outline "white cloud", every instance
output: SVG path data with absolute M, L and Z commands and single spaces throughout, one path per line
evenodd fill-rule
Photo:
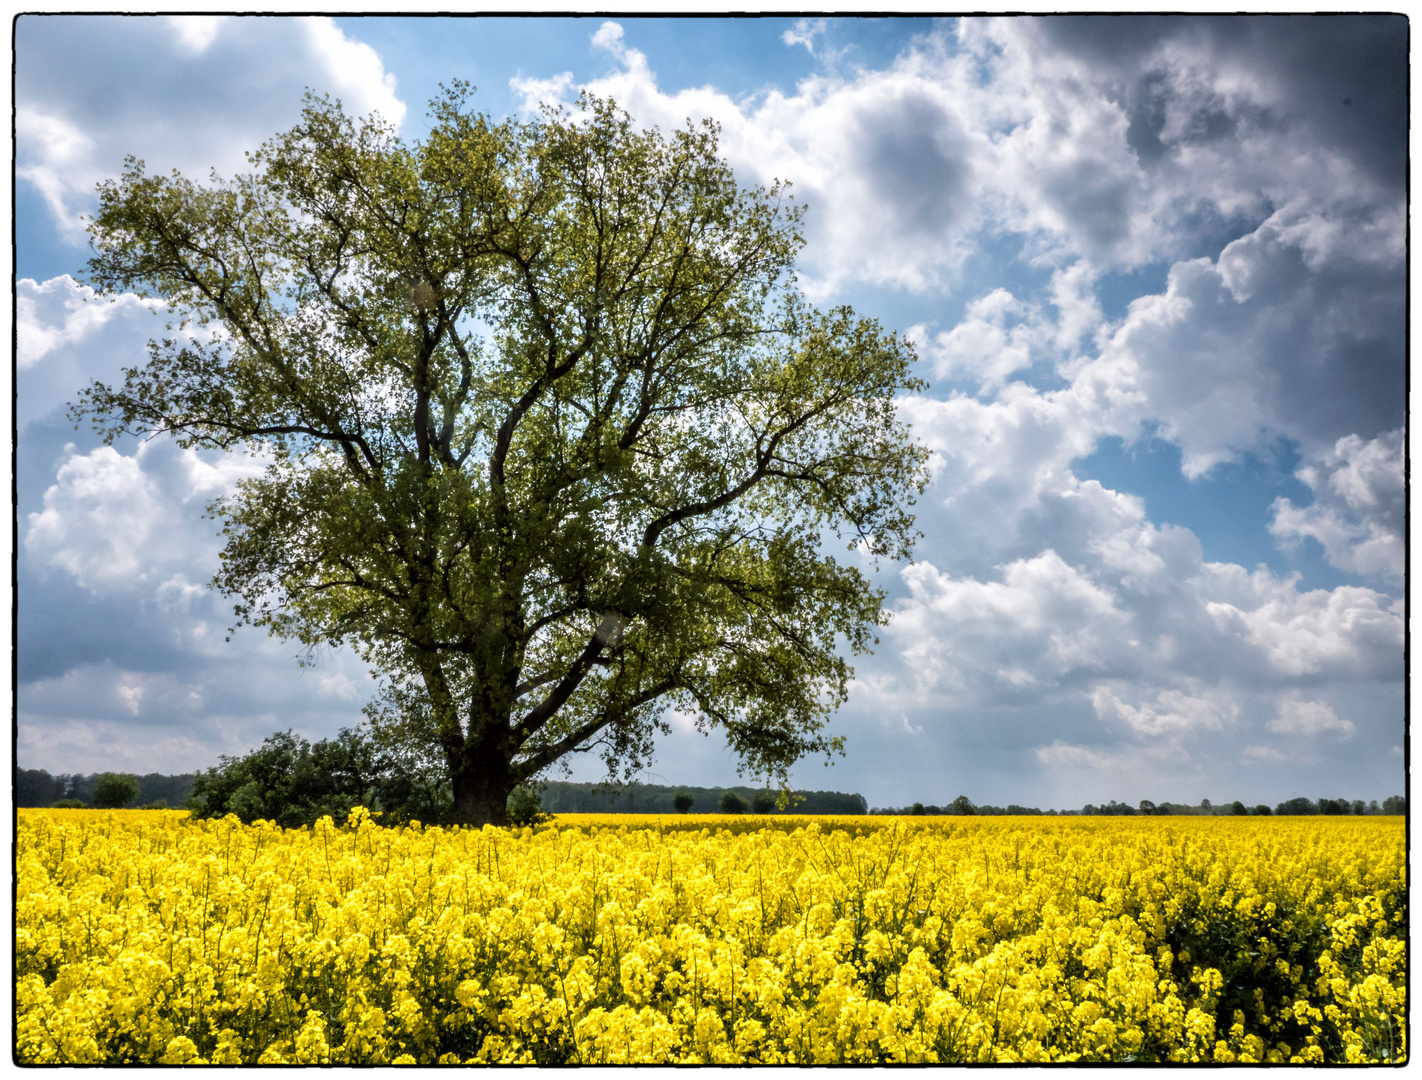
M 1355 245 L 1314 241 L 1331 227 L 1325 219 L 1281 210 L 1252 232 L 1227 246 L 1216 261 L 1198 259 L 1173 266 L 1166 293 L 1137 299 L 1101 353 L 1116 360 L 1123 380 L 1144 395 L 1144 414 L 1161 422 L 1161 435 L 1182 446 L 1186 475 L 1197 476 L 1245 451 L 1261 449 L 1277 433 L 1298 440 L 1313 454 L 1347 435 L 1392 427 L 1401 413 L 1387 373 L 1400 371 L 1401 259 L 1377 266 L 1377 250 L 1388 246 L 1387 236 L 1402 231 L 1377 220 L 1359 222 Z
M 375 110 L 396 126 L 404 120 L 405 104 L 397 97 L 394 77 L 371 47 L 346 37 L 330 18 L 260 18 L 169 17 L 164 19 L 85 15 L 33 17 L 22 23 L 16 66 L 16 176 L 38 189 L 68 242 L 83 243 L 83 214 L 93 209 L 95 183 L 119 173 L 126 154 L 144 159 L 151 173 L 175 168 L 200 181 L 213 167 L 227 176 L 247 168 L 243 154 L 297 120 L 305 87 L 339 96 L 348 111 L 361 116 Z M 61 81 L 49 76 L 60 69 L 67 74 Z
M 398 128 L 402 124 L 406 113 L 406 106 L 396 95 L 396 76 L 385 70 L 380 57 L 369 45 L 347 38 L 329 17 L 317 16 L 302 20 L 313 55 L 320 65 L 324 79 L 350 112 L 361 116 L 374 112 Z
M 594 47 L 607 51 L 619 59 L 625 57 L 627 49 L 623 41 L 624 31 L 621 25 L 612 21 L 604 21 L 590 41 Z
M 343 672 L 318 675 L 318 681 L 323 693 L 335 698 L 348 701 L 356 699 L 358 689 L 349 676 Z
M 1345 586 L 1299 592 L 1293 579 L 1281 581 L 1262 568 L 1250 574 L 1238 567 L 1210 563 L 1208 580 L 1201 589 L 1205 605 L 1220 632 L 1238 645 L 1260 650 L 1270 673 L 1285 680 L 1322 676 L 1359 680 L 1394 677 L 1400 673 L 1404 631 L 1403 602 L 1366 588 Z
M 1107 686 L 1099 686 L 1091 694 L 1092 705 L 1102 722 L 1122 724 L 1133 736 L 1150 737 L 1218 732 L 1238 716 L 1238 707 L 1231 702 L 1216 700 L 1206 696 L 1192 696 L 1175 689 L 1160 691 L 1152 700 L 1144 701 L 1138 706 L 1129 705 Z
M 91 591 L 151 590 L 165 604 L 182 599 L 186 578 L 169 576 L 155 586 L 158 576 L 176 567 L 215 566 L 215 540 L 212 525 L 199 515 L 207 499 L 231 492 L 239 479 L 261 472 L 260 462 L 240 454 L 223 455 L 209 462 L 193 450 L 181 450 L 165 438 L 144 442 L 131 457 L 107 445 L 85 454 L 75 454 L 72 444 L 66 448 L 67 460 L 57 469 L 56 482 L 45 492 L 43 509 L 29 514 L 24 542 L 27 556 L 39 565 L 62 569 Z
M 1402 583 L 1405 557 L 1404 530 L 1405 521 L 1404 432 L 1399 428 L 1367 441 L 1354 434 L 1338 440 L 1335 445 L 1296 473 L 1314 492 L 1314 503 L 1298 508 L 1287 498 L 1276 499 L 1270 530 L 1285 545 L 1310 536 L 1322 544 L 1328 561 L 1341 570 Z
M 39 283 L 24 277 L 16 283 L 17 367 L 22 371 L 32 367 L 57 349 L 77 345 L 90 338 L 116 317 L 163 312 L 165 306 L 159 301 L 141 298 L 132 294 L 124 294 L 111 298 L 98 296 L 92 288 L 78 283 L 67 274 Z
M 816 54 L 815 40 L 825 33 L 827 25 L 826 19 L 820 18 L 799 18 L 793 27 L 782 32 L 781 39 L 784 44 L 790 47 L 798 45 L 802 46 L 812 55 Z
M 1010 376 L 1031 366 L 1038 333 L 1031 316 L 1034 312 L 1006 289 L 1000 287 L 969 303 L 964 319 L 949 331 L 941 332 L 932 340 L 925 340 L 923 327 L 915 327 L 910 332 L 921 345 L 920 353 L 932 363 L 935 375 L 940 378 L 971 379 L 979 384 L 984 392 L 1001 387 Z
M 122 682 L 115 688 L 116 694 L 124 709 L 132 715 L 138 715 L 140 710 L 144 692 L 142 685 L 134 685 L 128 682 Z
M 175 32 L 179 42 L 185 50 L 195 55 L 200 55 L 210 47 L 228 16 L 182 15 L 184 16 L 168 16 L 167 20 Z
M 1186 473 L 1194 477 L 1281 434 L 1314 451 L 1352 433 L 1367 438 L 1398 423 L 1398 403 L 1380 374 L 1400 364 L 1404 205 L 1351 158 L 1269 115 L 1281 102 L 1276 72 L 1255 69 L 1182 33 L 1145 55 L 1146 89 L 1161 109 L 1148 153 L 1115 71 L 1057 49 L 1032 20 L 968 20 L 951 37 L 938 30 L 914 41 L 885 69 L 805 79 L 791 95 L 776 89 L 739 101 L 706 86 L 664 94 L 643 54 L 625 44 L 617 24 L 603 24 L 596 37 L 621 63 L 621 69 L 586 85 L 617 99 L 639 122 L 667 129 L 704 116 L 723 125 L 722 150 L 747 179 L 790 178 L 811 207 L 803 282 L 821 300 L 857 281 L 923 291 L 956 282 L 966 252 L 994 233 L 1026 236 L 1029 256 L 1052 268 L 1053 321 L 1033 299 L 1002 290 L 979 297 L 959 326 L 919 335 L 941 376 L 977 379 L 993 390 L 1041 355 L 1074 379 L 1088 365 L 1090 383 L 1120 409 L 1097 433 L 1127 433 L 1149 419 L 1183 448 Z M 1103 273 L 1174 261 L 1167 292 L 1136 301 L 1124 322 L 1102 341 L 1099 363 L 1078 354 L 1102 320 L 1091 286 Z M 1196 254 L 1202 233 L 1237 236 L 1215 258 Z
M 1278 715 L 1268 723 L 1267 727 L 1270 732 L 1310 739 L 1331 734 L 1345 739 L 1353 737 L 1356 732 L 1355 725 L 1350 721 L 1339 718 L 1332 707 L 1323 702 L 1289 698 L 1280 703 Z

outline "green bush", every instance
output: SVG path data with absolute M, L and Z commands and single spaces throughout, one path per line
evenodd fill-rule
M 131 775 L 106 772 L 97 777 L 93 797 L 93 806 L 100 808 L 118 809 L 128 805 L 137 799 L 139 792 L 139 784 L 137 778 Z
M 223 756 L 221 765 L 197 776 L 189 803 L 196 817 L 220 817 L 231 812 L 247 824 L 261 818 L 289 828 L 312 824 L 325 814 L 342 824 L 354 806 L 363 806 L 381 816 L 382 823 L 399 824 L 413 819 L 441 824 L 451 821 L 452 794 L 447 787 L 432 786 L 410 766 L 407 758 L 378 742 L 365 730 L 342 729 L 336 738 L 311 743 L 289 731 L 272 735 L 256 750 L 241 759 Z
M 768 814 L 776 809 L 776 796 L 767 790 L 755 793 L 752 802 L 753 811 L 758 814 Z
M 746 803 L 733 791 L 724 791 L 720 797 L 718 804 L 719 811 L 724 814 L 744 814 L 747 809 Z
M 51 808 L 62 809 L 76 809 L 87 808 L 87 804 L 81 800 L 73 798 L 61 798 L 51 803 Z
M 690 811 L 695 801 L 693 796 L 685 792 L 678 792 L 675 796 L 673 802 L 675 809 L 678 813 L 686 813 Z
M 550 816 L 542 811 L 540 792 L 532 785 L 524 784 L 515 788 L 508 797 L 506 806 L 509 824 L 517 827 L 530 826 L 546 822 Z

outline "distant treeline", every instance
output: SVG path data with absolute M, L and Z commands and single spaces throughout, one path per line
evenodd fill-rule
M 919 803 L 903 808 L 874 808 L 869 813 L 885 815 L 1034 815 L 1129 816 L 1137 815 L 1158 816 L 1374 815 L 1405 815 L 1407 810 L 1406 798 L 1400 795 L 1372 801 L 1321 798 L 1316 802 L 1303 797 L 1287 800 L 1272 808 L 1264 804 L 1248 807 L 1241 801 L 1216 805 L 1205 799 L 1197 805 L 1141 800 L 1136 806 L 1113 801 L 1100 805 L 1087 804 L 1080 810 L 1043 810 L 1011 804 L 1004 808 L 991 805 L 976 805 L 962 795 L 944 807 Z
M 101 774 L 60 774 L 55 776 L 42 769 L 17 769 L 15 775 L 15 806 L 23 808 L 48 807 L 61 800 L 74 800 L 88 804 L 93 801 L 95 788 Z M 143 806 L 161 802 L 172 808 L 182 808 L 189 796 L 196 778 L 196 773 L 173 775 L 150 773 L 140 776 L 133 774 L 139 785 L 139 793 L 133 805 Z
M 1371 801 L 1321 798 L 1316 801 L 1299 796 L 1271 807 L 1262 803 L 1249 808 L 1241 801 L 1216 805 L 1207 800 L 1195 805 L 1143 800 L 1134 806 L 1114 800 L 1100 805 L 1087 804 L 1080 810 L 1042 810 L 1037 807 L 977 805 L 962 795 L 945 806 L 917 803 L 901 808 L 869 808 L 863 795 L 828 791 L 794 792 L 790 813 L 840 815 L 1045 815 L 1126 816 L 1405 815 L 1408 801 L 1401 795 Z M 778 813 L 765 807 L 778 792 L 750 786 L 711 787 L 634 784 L 619 786 L 549 780 L 541 786 L 541 809 L 548 813 L 676 813 L 678 795 L 691 797 L 690 813 L 721 813 L 727 793 L 732 794 L 750 811 Z M 64 799 L 91 804 L 100 774 L 51 774 L 42 769 L 17 769 L 15 775 L 15 806 L 26 808 L 48 807 Z M 140 792 L 131 805 L 181 808 L 188 802 L 198 773 L 174 775 L 151 773 L 135 777 Z
M 766 789 L 746 786 L 712 787 L 654 785 L 641 783 L 617 786 L 559 781 L 550 781 L 542 786 L 541 803 L 543 811 L 550 813 L 677 813 L 675 802 L 678 793 L 692 797 L 689 813 L 719 813 L 724 793 L 733 792 L 749 809 L 766 803 Z M 826 791 L 793 792 L 793 804 L 788 812 L 801 814 L 862 815 L 869 809 L 863 795 Z M 769 794 L 773 799 L 778 793 L 773 790 Z

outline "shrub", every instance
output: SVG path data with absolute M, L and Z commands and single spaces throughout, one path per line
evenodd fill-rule
M 521 784 L 512 791 L 508 797 L 506 805 L 509 824 L 516 827 L 532 826 L 549 820 L 549 816 L 542 811 L 541 795 L 538 789 L 528 784 Z
M 677 813 L 685 813 L 689 812 L 694 804 L 694 797 L 688 793 L 684 792 L 678 792 L 674 797 L 673 804 Z
M 128 805 L 137 799 L 139 792 L 139 784 L 137 778 L 129 774 L 103 773 L 97 778 L 93 796 L 94 807 L 117 809 Z
M 756 793 L 752 801 L 752 808 L 756 814 L 768 814 L 776 809 L 776 796 L 768 791 L 762 791 Z
M 718 807 L 721 813 L 728 814 L 742 814 L 746 812 L 747 807 L 744 801 L 733 791 L 724 791 L 720 797 Z
M 62 798 L 55 801 L 50 804 L 51 808 L 58 809 L 80 809 L 87 808 L 87 804 L 80 799 L 72 798 Z

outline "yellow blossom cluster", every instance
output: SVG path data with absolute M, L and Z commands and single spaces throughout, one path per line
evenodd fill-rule
M 563 815 L 538 830 L 383 828 L 358 808 L 348 822 L 295 830 L 166 812 L 18 811 L 16 959 L 17 1059 L 29 1063 L 743 1063 L 1100 1061 L 1199 1062 L 1393 1062 L 1406 1060 L 1406 892 L 1404 826 L 1400 818 L 750 818 Z

